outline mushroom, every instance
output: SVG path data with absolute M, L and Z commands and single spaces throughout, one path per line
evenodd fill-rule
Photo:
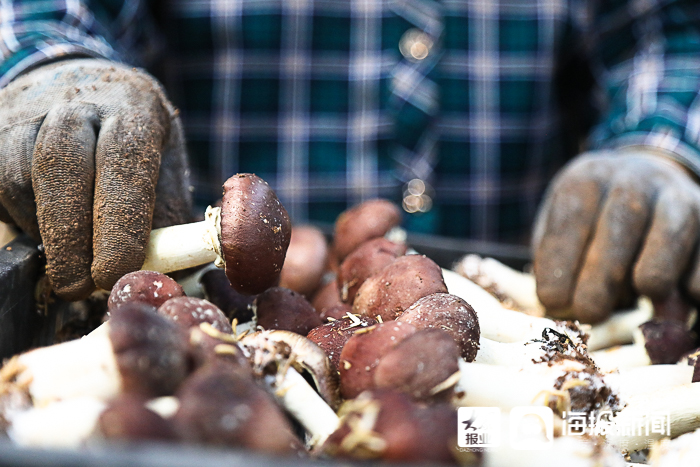
M 108 322 L 89 335 L 77 340 L 36 349 L 14 357 L 5 363 L 0 373 L 4 393 L 11 393 L 17 390 L 28 394 L 35 406 L 43 406 L 53 401 L 83 396 L 104 400 L 108 400 L 123 392 L 130 392 L 150 397 L 171 394 L 186 375 L 188 366 L 187 343 L 184 335 L 175 324 L 156 313 L 155 309 L 143 303 L 132 302 L 117 308 Z
M 328 260 L 329 248 L 324 235 L 322 231 L 316 227 L 309 225 L 292 226 L 291 238 L 282 269 L 279 284 L 282 287 L 292 290 L 309 298 L 319 287 L 325 271 Z
M 407 249 L 406 245 L 392 242 L 382 237 L 365 241 L 348 255 L 339 266 L 337 274 L 337 280 L 342 302 L 352 304 L 358 290 L 367 279 L 378 272 L 397 258 L 405 254 Z
M 468 254 L 456 263 L 454 267 L 455 271 L 459 273 L 489 292 L 507 307 L 535 316 L 544 316 L 545 311 L 537 296 L 535 279 L 534 275 L 515 270 L 492 258 L 486 258 L 473 254 Z
M 253 308 L 257 325 L 268 330 L 282 330 L 294 332 L 305 336 L 310 330 L 322 324 L 322 320 L 311 304 L 300 294 L 282 287 L 271 287 L 256 297 Z
M 604 439 L 595 436 L 577 437 L 558 437 L 550 440 L 551 444 L 534 444 L 538 441 L 548 441 L 541 435 L 529 433 L 531 441 L 531 449 L 512 449 L 506 442 L 497 448 L 485 450 L 481 467 L 495 467 L 508 466 L 529 467 L 557 466 L 576 467 L 632 467 L 637 465 L 626 462 L 624 457 L 612 447 L 605 443 Z M 505 430 L 501 433 L 509 433 Z M 533 437 L 536 441 L 532 441 Z
M 334 368 L 337 370 L 340 365 L 340 356 L 342 349 L 346 343 L 355 332 L 364 329 L 378 323 L 373 318 L 365 317 L 358 317 L 347 311 L 346 315 L 330 322 L 317 327 L 313 329 L 307 334 L 307 338 L 316 344 L 324 350 Z
M 339 368 L 340 378 L 340 394 L 347 399 L 354 398 L 363 391 L 374 388 L 374 373 L 382 357 L 399 342 L 417 331 L 411 324 L 394 321 L 390 321 L 365 328 L 356 332 L 350 337 L 341 351 Z
M 313 306 L 320 315 L 326 310 L 335 306 L 343 304 L 340 298 L 340 294 L 336 280 L 331 280 L 322 286 L 315 294 L 311 302 Z
M 108 301 L 108 309 L 111 310 L 123 304 L 136 301 L 146 303 L 157 308 L 171 298 L 185 296 L 184 292 L 181 286 L 174 280 L 164 274 L 154 271 L 142 270 L 124 274 L 115 284 L 110 293 Z
M 436 401 L 449 402 L 454 395 L 454 386 L 458 380 L 459 370 L 458 361 L 460 357 L 460 349 L 450 334 L 440 329 L 423 329 L 401 340 L 381 358 L 374 371 L 374 387 L 379 388 L 389 388 L 407 394 L 416 401 Z
M 347 255 L 364 242 L 371 239 L 384 236 L 393 228 L 399 225 L 401 221 L 401 210 L 393 203 L 384 199 L 373 199 L 355 206 L 341 213 L 336 220 L 334 234 L 334 254 L 339 264 Z
M 194 297 L 177 297 L 169 300 L 164 303 L 158 308 L 157 312 L 173 321 L 184 330 L 188 331 L 190 327 L 197 326 L 204 322 L 209 323 L 212 327 L 221 332 L 231 334 L 233 333 L 231 325 L 222 311 L 213 304 L 206 300 Z
M 420 255 L 409 255 L 399 257 L 364 282 L 356 294 L 353 304 L 354 313 L 373 317 L 380 316 L 383 321 L 394 320 L 410 306 L 421 298 L 434 293 L 447 292 L 447 288 L 443 279 L 440 267 L 426 256 Z
M 323 323 L 328 321 L 344 319 L 348 313 L 352 314 L 352 306 L 348 305 L 349 304 L 340 303 L 329 308 L 325 308 L 319 315 Z M 376 320 L 366 317 L 365 318 L 375 321 Z
M 551 366 L 545 365 L 534 365 L 522 368 L 518 367 L 490 365 L 459 360 L 460 376 L 455 391 L 462 395 L 455 403 L 460 406 L 475 407 L 498 407 L 509 409 L 519 406 L 536 405 L 548 405 L 557 413 L 574 411 L 589 413 L 594 410 L 607 409 L 614 411 L 619 410 L 619 401 L 614 389 L 607 384 L 603 376 L 593 368 L 577 360 L 563 358 Z
M 239 323 L 246 323 L 251 321 L 255 317 L 251 307 L 256 296 L 242 294 L 234 289 L 226 276 L 225 271 L 215 268 L 202 274 L 200 280 L 201 287 L 203 288 L 206 299 L 221 309 L 229 320 L 235 320 Z
M 177 394 L 180 405 L 173 418 L 173 422 L 181 438 L 192 443 L 228 446 L 237 446 L 273 454 L 292 454 L 301 450 L 300 444 L 294 435 L 292 429 L 283 413 L 265 391 L 257 386 L 249 376 L 230 371 L 220 363 L 215 362 L 198 370 L 184 382 Z
M 473 361 L 479 349 L 479 338 L 480 334 L 479 323 L 475 312 L 469 304 L 459 297 L 445 293 L 435 293 L 421 298 L 415 302 L 398 317 L 397 321 L 411 324 L 418 329 L 441 329 L 447 332 L 459 346 L 462 357 L 467 361 Z
M 287 331 L 274 330 L 258 332 L 244 336 L 239 343 L 248 354 L 255 374 L 264 381 L 265 385 L 278 401 L 310 434 L 309 444 L 313 446 L 320 444 L 337 428 L 339 421 L 333 409 L 339 405 L 337 374 L 332 368 L 330 362 L 321 348 L 303 336 Z M 300 371 L 309 374 L 316 386 L 318 393 L 311 387 L 301 375 Z
M 287 213 L 274 192 L 265 181 L 253 174 L 237 174 L 225 181 L 222 208 L 207 208 L 205 221 L 153 230 L 146 251 L 146 257 L 142 269 L 166 272 L 180 270 L 214 261 L 225 268 L 226 274 L 233 287 L 241 293 L 257 294 L 278 282 L 291 234 L 291 224 Z
M 413 403 L 407 395 L 389 390 L 365 391 L 354 399 L 344 403 L 339 412 L 343 424 L 329 438 L 322 448 L 323 453 L 335 457 L 367 460 L 374 459 L 398 462 L 452 464 L 456 463 L 453 453 L 457 443 L 456 436 L 457 417 L 455 409 L 448 404 L 439 404 L 427 407 L 423 407 Z
M 605 429 L 607 441 L 625 452 L 629 452 L 647 448 L 651 442 L 668 436 L 664 433 L 652 432 L 647 433 L 643 430 L 637 430 L 633 427 L 647 426 L 654 417 L 663 417 L 672 438 L 676 437 L 700 428 L 700 383 L 689 383 L 683 385 L 664 388 L 635 395 L 626 400 L 626 405 L 610 422 L 610 426 Z
M 686 324 L 671 320 L 660 321 L 652 320 L 641 325 L 639 336 L 635 344 L 613 347 L 608 349 L 591 352 L 590 356 L 603 371 L 612 371 L 616 369 L 630 368 L 652 364 L 675 363 L 679 361 L 683 355 L 695 347 L 694 337 L 686 328 Z
M 697 460 L 700 455 L 700 429 L 696 429 L 695 431 L 684 434 L 674 439 L 661 439 L 652 446 L 648 458 L 650 467 L 693 467 L 697 465 Z
M 449 293 L 458 296 L 470 304 L 477 314 L 481 336 L 485 337 L 498 342 L 516 342 L 542 338 L 541 333 L 546 329 L 553 329 L 559 332 L 568 334 L 572 339 L 580 341 L 584 336 L 575 322 L 564 323 L 528 315 L 504 308 L 494 297 L 477 285 L 454 271 L 443 269 L 442 274 Z
M 160 415 L 146 406 L 147 400 L 131 394 L 123 394 L 112 400 L 100 414 L 97 423 L 97 429 L 103 438 L 124 441 L 171 441 L 177 439 L 177 435 L 172 425 Z

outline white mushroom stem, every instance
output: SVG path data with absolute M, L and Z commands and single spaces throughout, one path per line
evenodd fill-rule
M 453 271 L 443 269 L 442 273 L 449 292 L 463 299 L 473 307 L 478 317 L 481 335 L 489 339 L 500 342 L 516 342 L 542 338 L 542 331 L 546 328 L 551 328 L 561 332 L 567 332 L 566 328 L 553 320 L 531 316 L 505 308 L 497 299 L 473 282 Z
M 515 308 L 539 316 L 544 315 L 544 308 L 536 295 L 536 284 L 534 275 L 521 272 L 510 267 L 492 258 L 484 258 L 473 254 L 465 256 L 455 267 L 459 272 L 486 290 L 492 291 L 497 298 L 512 301 Z
M 106 406 L 105 402 L 91 397 L 77 397 L 71 399 L 56 401 L 43 407 L 35 407 L 28 410 L 14 414 L 9 420 L 11 424 L 8 429 L 8 435 L 15 444 L 26 447 L 59 448 L 78 448 L 94 434 L 99 417 Z
M 502 435 L 503 439 L 500 446 L 485 450 L 482 467 L 500 467 L 504 466 L 535 467 L 622 467 L 630 465 L 626 463 L 622 455 L 602 443 L 595 443 L 590 440 L 577 437 L 564 437 L 554 438 L 549 445 L 541 444 L 541 449 L 536 448 L 535 443 L 543 443 L 547 441 L 535 438 L 529 445 L 529 449 L 512 449 L 508 443 L 509 431 L 504 431 Z
M 155 271 L 164 273 L 186 269 L 215 261 L 222 264 L 220 240 L 221 232 L 221 209 L 209 207 L 206 211 L 204 221 L 194 223 L 179 225 L 153 230 L 146 248 L 146 256 L 142 269 Z
M 473 362 L 467 363 L 460 359 L 460 378 L 455 390 L 466 394 L 455 403 L 460 406 L 479 407 L 498 407 L 505 409 L 521 406 L 546 404 L 551 396 L 565 397 L 562 390 L 555 390 L 554 386 L 557 379 L 568 371 L 581 371 L 585 366 L 579 362 L 565 360 L 551 366 L 545 365 L 534 365 L 522 367 L 488 365 Z M 693 367 L 678 365 L 656 365 L 602 376 L 597 383 L 606 385 L 625 402 L 640 395 L 685 385 L 691 381 Z M 577 383 L 570 383 L 572 388 Z
M 36 407 L 42 407 L 56 401 L 79 397 L 91 397 L 101 400 L 109 400 L 121 392 L 121 377 L 106 328 L 109 324 L 105 323 L 96 331 L 80 339 L 33 350 L 20 355 L 8 361 L 0 371 L 0 380 L 13 386 L 26 389 Z
M 338 416 L 296 370 L 290 366 L 287 370 L 284 377 L 279 381 L 274 378 L 268 379 L 273 389 L 273 394 L 285 409 L 297 420 L 301 423 L 311 436 L 309 443 L 312 446 L 320 445 L 339 427 L 340 423 Z
M 686 365 L 673 365 L 662 364 L 622 370 L 604 375 L 605 382 L 624 398 L 628 398 L 642 394 L 672 387 L 685 385 L 691 382 L 694 369 L 694 367 Z
M 460 379 L 455 388 L 456 392 L 465 394 L 455 403 L 460 406 L 479 407 L 500 407 L 504 409 L 509 409 L 520 406 L 537 405 L 546 405 L 550 397 L 558 393 L 554 388 L 556 380 L 570 370 L 577 371 L 584 369 L 583 365 L 577 362 L 567 361 L 552 366 L 536 365 L 524 368 L 505 366 L 488 365 L 477 363 L 467 363 L 460 359 L 459 363 L 460 371 Z
M 652 319 L 653 311 L 653 306 L 650 299 L 642 297 L 638 300 L 637 307 L 629 310 L 620 311 L 613 314 L 605 321 L 591 327 L 588 333 L 589 337 L 587 345 L 589 351 L 593 351 L 610 347 L 612 346 L 632 343 L 635 339 L 635 335 L 640 325 Z
M 684 434 L 675 439 L 663 439 L 654 444 L 649 455 L 649 464 L 653 467 L 697 467 L 700 456 L 700 430 L 696 430 L 691 433 Z
M 517 307 L 533 314 L 542 314 L 544 309 L 537 296 L 535 279 L 534 275 L 518 271 L 492 258 L 483 258 L 477 255 L 467 255 L 455 266 L 456 270 L 481 287 L 487 290 L 492 290 L 499 296 L 509 297 Z M 636 308 L 615 313 L 605 322 L 592 326 L 589 332 L 588 350 L 596 350 L 616 345 L 631 343 L 633 339 L 633 333 L 641 324 L 651 319 L 653 312 L 653 307 L 650 300 L 643 298 L 639 302 Z M 461 297 L 466 299 L 476 310 L 476 306 L 465 297 Z M 484 297 L 485 305 L 490 305 Z
M 670 437 L 673 438 L 700 428 L 700 383 L 691 383 L 636 395 L 627 399 L 627 406 L 613 418 L 606 435 L 608 442 L 626 451 L 633 451 L 647 448 L 650 442 L 669 436 L 662 429 L 668 426 L 670 430 Z M 652 429 L 655 423 L 657 430 Z M 646 426 L 650 427 L 648 433 Z
M 473 362 L 484 364 L 522 367 L 533 364 L 537 360 L 544 356 L 546 352 L 540 347 L 544 344 L 530 341 L 506 343 L 494 341 L 485 337 L 480 337 L 479 342 L 479 349 Z
M 607 349 L 590 352 L 589 355 L 600 369 L 603 372 L 607 372 L 651 365 L 651 361 L 643 343 L 637 342 L 638 343 L 612 347 Z

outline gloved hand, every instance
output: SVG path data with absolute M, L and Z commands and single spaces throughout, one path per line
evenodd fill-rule
M 97 286 L 109 290 L 120 276 L 141 267 L 151 228 L 185 222 L 190 217 L 188 170 L 181 123 L 174 108 L 155 79 L 142 71 L 97 59 L 72 59 L 41 66 L 17 78 L 0 91 L 0 220 L 15 223 L 36 240 L 43 242 L 47 261 L 47 274 L 56 293 L 63 298 L 73 300 L 86 297 Z
M 606 319 L 630 282 L 638 293 L 663 301 L 677 285 L 692 297 L 700 301 L 700 262 L 695 251 L 700 233 L 700 187 L 686 169 L 665 155 L 640 148 L 615 153 L 597 152 L 580 155 L 559 173 L 549 188 L 536 222 L 533 239 L 534 265 L 538 296 L 548 310 L 558 311 L 562 316 L 591 323 Z

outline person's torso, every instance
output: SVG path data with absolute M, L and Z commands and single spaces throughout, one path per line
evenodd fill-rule
M 487 0 L 325 0 L 166 0 L 163 10 L 168 47 L 163 78 L 168 93 L 181 110 L 191 156 L 196 202 L 206 205 L 220 196 L 220 184 L 234 172 L 256 172 L 273 186 L 294 219 L 331 221 L 346 207 L 366 198 L 385 197 L 406 206 L 406 227 L 416 231 L 497 241 L 521 241 L 526 238 L 538 203 L 549 178 L 571 154 L 573 135 L 566 141 L 555 79 L 570 29 L 566 0 L 513 0 L 507 3 Z M 427 192 L 420 194 L 420 183 L 405 185 L 414 178 L 427 182 Z

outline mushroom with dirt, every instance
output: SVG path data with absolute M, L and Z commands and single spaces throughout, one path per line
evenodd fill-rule
M 208 208 L 205 221 L 153 230 L 147 248 L 143 269 L 165 272 L 180 270 L 214 261 L 225 268 L 226 274 L 233 287 L 240 292 L 248 294 L 258 294 L 278 282 L 291 235 L 291 223 L 287 212 L 274 192 L 264 180 L 253 174 L 237 174 L 225 181 L 222 208 Z

